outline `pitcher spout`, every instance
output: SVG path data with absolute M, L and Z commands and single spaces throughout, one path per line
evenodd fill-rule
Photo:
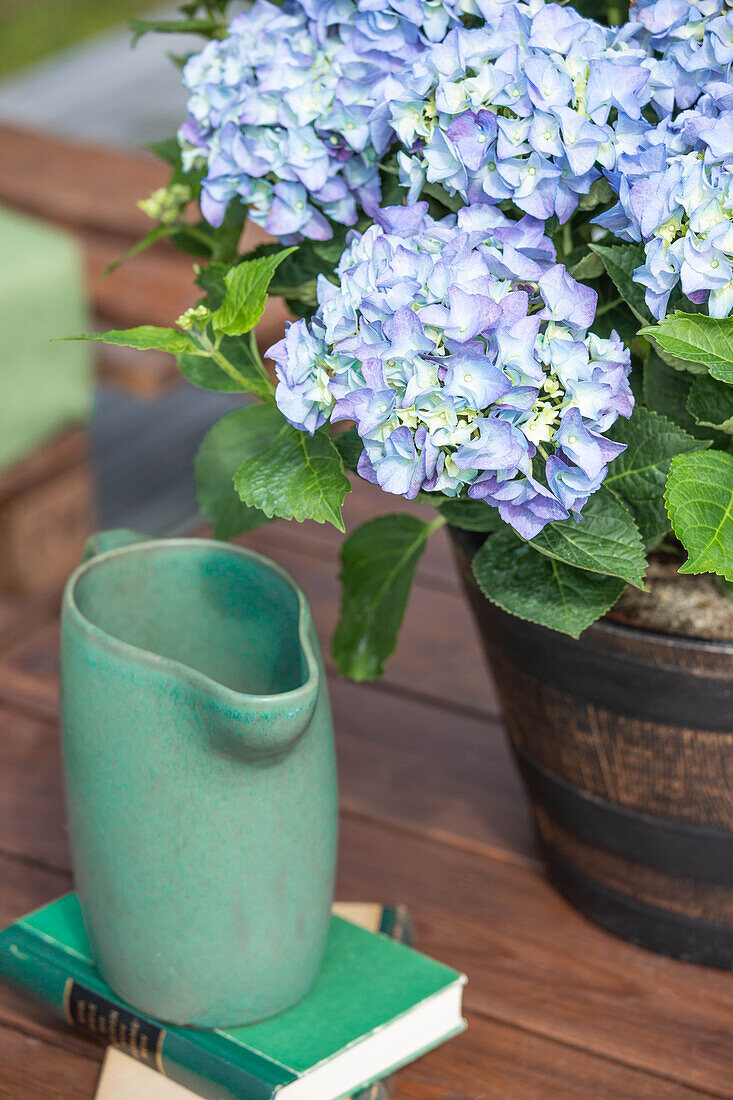
M 95 629 L 102 629 L 112 646 L 133 647 L 139 661 L 171 679 L 199 719 L 198 726 L 216 751 L 252 759 L 281 756 L 296 744 L 311 724 L 322 687 L 323 671 L 311 615 L 303 592 L 281 568 L 251 551 L 221 543 L 193 539 L 157 541 L 125 528 L 97 533 L 87 545 L 84 565 L 70 585 L 68 605 Z M 104 562 L 104 570 L 95 568 L 94 563 Z
M 254 760 L 280 756 L 288 752 L 301 738 L 312 722 L 320 690 L 318 668 L 298 690 L 274 696 L 243 696 L 239 706 L 222 697 L 199 698 L 198 704 L 199 718 L 215 749 L 228 755 Z

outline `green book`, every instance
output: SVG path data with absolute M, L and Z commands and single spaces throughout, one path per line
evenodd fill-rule
M 70 894 L 33 913 L 0 932 L 0 978 L 50 1004 L 71 1023 L 120 1048 L 209 1100 L 340 1100 L 399 1068 L 463 1029 L 461 1006 L 464 976 L 381 933 L 371 932 L 333 916 L 325 958 L 315 989 L 293 1008 L 268 1020 L 234 1029 L 206 1031 L 163 1025 L 137 1012 L 118 999 L 94 967 L 76 895 Z

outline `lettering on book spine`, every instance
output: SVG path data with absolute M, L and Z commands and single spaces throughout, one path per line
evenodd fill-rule
M 139 1016 L 131 1010 L 109 1000 L 69 978 L 66 982 L 63 1003 L 65 1017 L 69 1023 L 80 1028 L 101 1041 L 118 1047 L 144 1064 L 163 1073 L 162 1050 L 166 1030 L 147 1019 Z

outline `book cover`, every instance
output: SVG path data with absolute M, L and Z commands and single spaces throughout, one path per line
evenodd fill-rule
M 119 1001 L 94 967 L 76 896 L 71 893 L 0 932 L 0 978 L 52 1004 L 69 1022 L 130 1053 L 139 1060 L 209 1100 L 340 1100 L 417 1057 L 462 1029 L 461 1006 L 463 976 L 393 940 L 333 916 L 325 959 L 315 989 L 297 1005 L 272 1019 L 229 1030 L 202 1031 L 159 1024 Z
M 151 1069 L 117 1047 L 107 1046 L 95 1100 L 152 1100 L 201 1100 L 196 1094 Z M 404 905 L 385 907 L 377 903 L 336 902 L 331 909 L 337 916 L 375 932 L 381 932 L 400 942 L 413 946 L 414 934 L 409 912 Z M 353 1096 L 350 1100 L 391 1100 L 395 1075 L 379 1080 Z

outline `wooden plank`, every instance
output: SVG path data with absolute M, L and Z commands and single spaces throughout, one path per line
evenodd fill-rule
M 480 1100 L 485 1097 L 500 1100 L 617 1100 L 687 1100 L 709 1095 L 581 1051 L 470 1012 L 468 1032 L 400 1072 L 394 1100 Z M 0 1081 L 0 1098 L 34 1100 L 56 1095 L 60 1098 L 92 1096 L 103 1048 L 69 1028 L 42 1005 L 0 986 L 0 1063 L 4 1068 Z M 0 922 L 5 923 L 69 888 L 69 875 L 59 875 L 0 855 Z M 67 1090 L 69 1066 L 73 1071 L 76 1088 Z M 65 1090 L 54 1094 L 54 1087 Z
M 404 1069 L 397 1076 L 394 1100 L 576 1100 L 692 1100 L 709 1095 L 571 1050 L 567 1047 L 470 1015 L 468 1031 Z M 51 1098 L 93 1100 L 103 1048 L 90 1042 L 83 1048 L 55 1045 L 68 1038 L 61 1026 L 49 1035 L 28 1035 L 7 1027 L 0 1027 L 0 1061 L 4 1067 L 0 1085 L 0 1100 L 47 1100 Z
M 732 1098 L 733 1082 L 729 1072 L 733 1057 L 733 985 L 728 974 L 658 957 L 607 935 L 572 910 L 534 870 L 420 835 L 422 823 L 399 826 L 348 811 L 342 818 L 339 897 L 345 900 L 381 899 L 408 903 L 417 921 L 419 941 L 426 951 L 469 973 L 468 1007 L 483 1015 L 571 1045 Z M 50 725 L 6 713 L 0 733 L 3 767 L 0 776 L 0 851 L 30 859 L 63 877 L 68 866 L 56 734 Z M 419 792 L 431 753 L 415 750 L 395 789 L 403 793 L 408 784 Z M 13 885 L 4 881 L 2 905 L 13 904 Z M 379 814 L 379 784 L 375 784 L 373 815 Z M 449 811 L 452 792 L 443 792 Z M 359 751 L 351 759 L 360 767 Z M 360 707 L 352 700 L 351 713 Z
M 87 455 L 87 436 L 83 430 L 66 433 L 42 446 L 0 474 L 0 590 L 30 597 L 47 597 L 60 591 L 67 575 L 76 564 L 92 528 L 93 490 Z
M 135 205 L 136 201 L 167 182 L 168 171 L 166 166 L 147 154 L 137 155 L 58 138 L 3 124 L 0 128 L 0 139 L 6 154 L 0 179 L 0 201 L 59 224 L 116 232 L 135 238 L 144 234 L 150 226 L 149 220 Z
M 71 1100 L 93 1100 L 99 1073 L 99 1059 L 83 1056 L 76 1052 L 6 1027 L 0 1027 L 0 1064 L 2 1068 L 0 1079 L 0 1100 Z
M 58 731 L 56 726 L 41 722 L 35 718 L 1 708 L 0 713 L 0 830 L 0 852 L 7 856 L 30 859 L 64 881 L 68 880 L 70 863 L 63 795 Z M 0 904 L 12 906 L 16 902 L 8 895 L 9 881 L 1 879 Z M 43 902 L 20 902 L 21 908 L 14 915 L 20 915 L 24 904 L 26 909 Z M 22 884 L 22 877 L 14 864 L 18 889 Z
M 30 492 L 8 501 L 0 507 L 0 589 L 31 597 L 51 595 L 61 590 L 67 577 L 81 559 L 83 548 L 92 530 L 93 493 L 90 470 L 85 466 L 53 476 Z
M 514 1047 L 505 1053 L 505 1075 L 513 1058 L 519 1075 L 513 1096 L 526 1100 L 535 1081 L 545 1074 L 563 1088 L 563 1065 L 579 1067 L 570 1075 L 579 1096 L 626 1096 L 633 1070 L 652 1073 L 662 1080 L 640 1086 L 640 1096 L 686 1096 L 682 1085 L 721 1097 L 733 1096 L 730 1069 L 733 1047 L 730 1025 L 733 997 L 729 975 L 653 956 L 604 934 L 568 908 L 537 875 L 347 814 L 342 821 L 339 898 L 400 898 L 412 908 L 421 949 L 468 972 L 467 1010 L 492 1026 L 525 1030 L 541 1048 L 547 1040 L 574 1048 L 537 1061 L 529 1037 L 516 1037 Z M 10 920 L 66 888 L 69 877 L 0 856 L 0 920 Z M 432 1092 L 428 1096 L 464 1095 L 474 1100 L 493 1078 L 493 1057 L 474 1063 L 457 1041 L 443 1075 L 448 1090 L 453 1072 L 471 1072 L 463 1092 Z M 0 1023 L 30 1030 L 57 1027 L 39 1008 L 29 1015 L 22 1000 L 7 991 L 0 996 Z M 529 1079 L 522 1075 L 518 1051 L 525 1051 Z M 627 1067 L 625 1078 L 614 1080 L 615 1062 Z
M 327 557 L 334 562 L 333 568 L 338 570 L 338 559 L 344 536 L 329 524 L 317 524 L 309 521 L 295 525 L 291 521 L 275 520 L 237 540 L 246 545 L 256 539 L 261 547 L 281 544 L 322 558 Z M 429 522 L 436 518 L 435 510 L 384 492 L 379 487 L 352 476 L 353 491 L 347 494 L 343 508 L 343 517 L 347 535 L 363 522 L 389 514 L 411 514 Z M 436 532 L 430 539 L 418 564 L 417 575 L 432 587 L 447 591 L 462 592 L 447 530 L 443 529 Z
M 688 1100 L 708 1094 L 598 1058 L 532 1034 L 468 1013 L 468 1032 L 399 1072 L 395 1100 L 586 1100 Z
M 342 805 L 356 812 L 380 816 L 477 849 L 530 866 L 537 866 L 530 814 L 502 728 L 494 722 L 429 706 L 371 686 L 331 679 L 330 688 L 339 759 Z M 54 721 L 58 705 L 58 629 L 53 623 L 40 630 L 29 644 L 19 646 L 0 665 L 0 698 L 28 713 L 22 715 L 5 708 L 0 709 L 0 743 L 4 746 L 6 766 L 17 778 L 12 786 L 0 784 L 0 813 L 8 824 L 0 832 L 0 848 L 63 867 L 69 866 L 65 832 L 52 822 L 63 821 L 57 737 Z
M 15 645 L 8 647 L 0 664 L 0 700 L 54 722 L 58 714 L 59 640 L 59 625 L 55 616 L 41 625 Z
M 86 265 L 88 287 L 94 312 L 106 323 L 118 327 L 145 323 L 168 326 L 201 296 L 199 289 L 194 285 L 193 258 L 155 247 L 132 258 L 109 275 L 103 274 L 109 264 L 119 259 L 131 242 L 126 239 L 91 231 L 80 231 L 76 234 L 83 248 Z
M 5 502 L 8 498 L 28 492 L 47 479 L 51 474 L 73 469 L 87 461 L 88 443 L 86 431 L 74 430 L 58 435 L 43 446 L 35 449 L 16 463 L 0 471 L 0 503 Z
M 359 822 L 347 816 L 342 825 L 339 894 L 345 900 L 368 896 L 399 897 L 416 914 L 419 943 L 426 952 L 465 971 L 470 978 L 465 999 L 469 1010 L 549 1038 L 723 1097 L 733 1097 L 733 985 L 730 974 L 653 955 L 604 933 L 569 907 L 541 877 L 523 868 L 498 862 L 374 822 Z
M 51 597 L 33 598 L 11 594 L 0 594 L 0 653 L 15 645 L 23 638 L 53 617 L 58 612 L 59 598 L 57 594 Z
M 385 666 L 384 685 L 401 690 L 419 698 L 494 719 L 499 716 L 499 705 L 494 686 L 486 666 L 472 615 L 465 599 L 459 590 L 434 589 L 432 575 L 421 575 L 408 607 L 396 652 Z M 324 545 L 313 543 L 305 554 L 300 551 L 300 531 L 284 523 L 268 525 L 243 537 L 239 542 L 270 557 L 288 570 L 303 588 L 310 603 L 326 660 L 333 672 L 329 656 L 331 639 L 338 615 L 339 599 L 337 542 L 329 549 Z M 33 706 L 36 699 L 44 714 L 48 713 L 49 685 L 27 681 L 23 671 L 28 660 L 34 662 L 33 650 L 36 643 L 35 638 L 8 656 L 0 669 L 0 698 L 27 698 L 27 704 Z M 48 642 L 39 637 L 38 644 L 44 648 Z M 294 530 L 298 536 L 297 548 L 293 544 Z
M 168 182 L 170 172 L 168 166 L 153 156 L 144 152 L 117 151 L 105 146 L 79 142 L 0 123 L 0 139 L 5 154 L 0 181 L 0 201 L 60 225 L 117 235 L 128 239 L 128 245 L 145 234 L 153 223 L 137 208 L 136 202 Z M 252 223 L 247 223 L 241 246 L 247 249 L 273 239 Z

